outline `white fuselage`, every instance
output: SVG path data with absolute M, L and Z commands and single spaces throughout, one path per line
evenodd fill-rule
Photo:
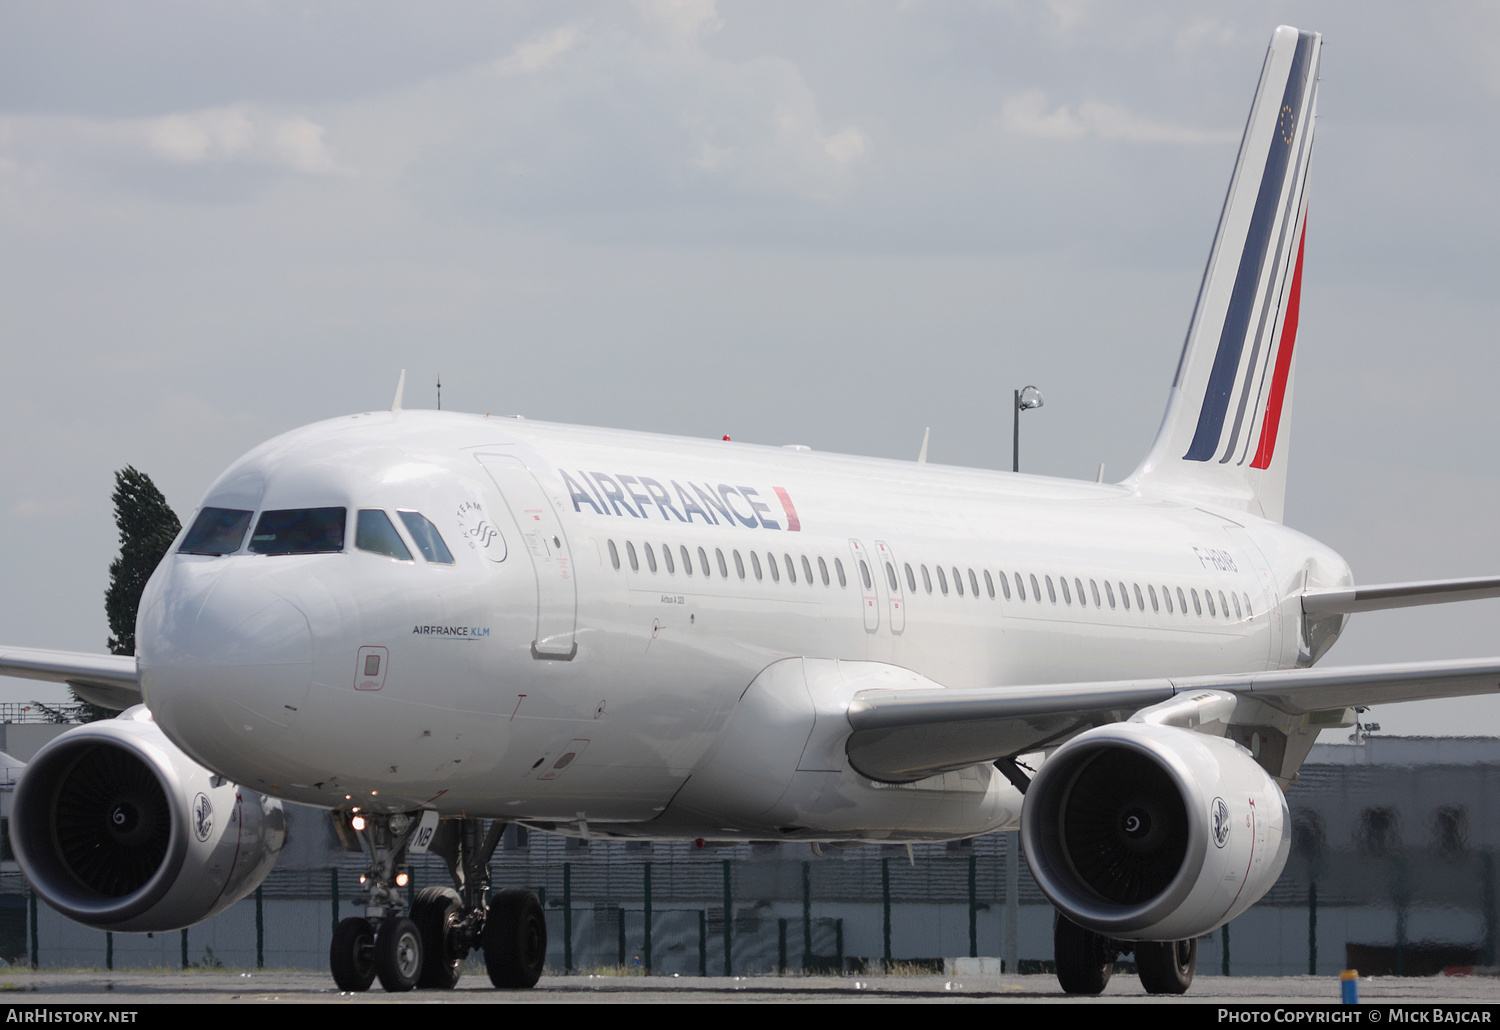
M 1299 598 L 1304 587 L 1347 584 L 1348 568 L 1331 550 L 1274 523 L 1113 486 L 732 443 L 683 439 L 415 410 L 341 418 L 283 435 L 241 458 L 205 495 L 203 506 L 255 511 L 343 506 L 350 513 L 347 537 L 339 553 L 168 555 L 143 597 L 138 636 L 142 690 L 160 726 L 198 762 L 253 789 L 313 805 L 436 810 L 526 820 L 568 832 L 745 838 L 768 831 L 748 816 L 725 823 L 700 796 L 689 813 L 672 807 L 689 778 L 713 781 L 705 766 L 746 688 L 774 663 L 791 657 L 871 661 L 914 671 L 948 688 L 1245 672 L 1296 665 L 1303 654 Z M 842 813 L 798 824 L 810 837 L 892 836 L 905 818 L 908 836 L 966 836 L 1014 823 L 1019 796 L 988 766 L 905 789 L 904 814 L 878 811 L 896 789 L 829 768 L 845 803 L 805 809 Z M 441 532 L 455 561 L 397 560 L 355 547 L 356 511 L 421 511 Z M 925 789 L 956 802 L 924 825 L 908 800 Z

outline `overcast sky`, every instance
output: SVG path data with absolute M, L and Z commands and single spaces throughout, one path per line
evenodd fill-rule
M 910 459 L 931 425 L 931 461 L 1008 468 L 1011 389 L 1034 382 L 1047 401 L 1023 426 L 1023 468 L 1065 477 L 1126 476 L 1157 428 L 1270 32 L 1280 22 L 1325 33 L 1294 409 L 1287 522 L 1341 550 L 1362 582 L 1500 573 L 1496 313 L 1500 263 L 1500 7 L 1476 4 L 1316 3 L 981 3 L 659 0 L 602 3 L 6 2 L 0 13 L 0 641 L 102 652 L 107 566 L 118 548 L 109 499 L 115 470 L 129 463 L 150 474 L 185 519 L 224 466 L 268 436 L 330 416 L 388 406 L 399 369 L 408 368 L 407 406 L 432 406 L 441 372 L 443 407 Z M 1495 601 L 1357 617 L 1327 664 L 1500 654 Z M 1385 732 L 1500 733 L 1500 699 L 1379 708 Z M 59 697 L 47 685 L 0 679 L 0 701 Z

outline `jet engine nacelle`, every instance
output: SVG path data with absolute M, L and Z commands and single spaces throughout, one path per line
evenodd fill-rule
M 1229 740 L 1169 726 L 1127 722 L 1089 730 L 1057 750 L 1033 779 L 1027 791 L 1022 816 L 1022 845 L 1037 883 L 1054 905 L 1076 924 L 1106 936 L 1121 939 L 1172 941 L 1204 935 L 1247 909 L 1270 889 L 1284 867 L 1290 846 L 1288 810 L 1281 790 L 1245 750 Z
M 136 706 L 115 719 L 93 723 L 65 733 L 42 748 L 24 770 L 13 794 L 10 829 L 11 843 L 22 870 L 38 893 L 61 913 L 92 928 L 132 932 L 165 931 L 189 926 L 220 912 L 255 889 L 267 877 L 285 840 L 285 822 L 280 803 L 231 784 L 193 762 L 165 737 L 144 706 Z

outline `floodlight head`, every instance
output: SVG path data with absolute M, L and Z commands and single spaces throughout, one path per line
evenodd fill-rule
M 1042 407 L 1044 402 L 1041 392 L 1034 386 L 1027 386 L 1019 392 L 1017 403 L 1018 409 L 1023 411 Z

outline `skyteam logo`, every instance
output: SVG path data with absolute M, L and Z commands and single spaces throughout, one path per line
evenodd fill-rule
M 1211 804 L 1210 809 L 1211 827 L 1215 844 L 1219 848 L 1225 847 L 1228 841 L 1230 833 L 1230 816 L 1227 804 L 1221 797 L 1216 797 Z
M 585 506 L 595 514 L 613 517 L 629 517 L 686 523 L 699 519 L 706 525 L 740 526 L 750 529 L 800 531 L 800 520 L 787 489 L 780 487 L 770 488 L 781 508 L 781 513 L 776 513 L 757 488 L 741 485 L 697 483 L 669 480 L 664 484 L 653 477 L 595 472 L 560 470 L 576 512 L 582 512 Z M 773 515 L 784 514 L 785 526 Z
M 211 803 L 205 794 L 200 792 L 194 798 L 192 809 L 193 826 L 195 835 L 199 842 L 206 842 L 213 829 L 213 815 Z

